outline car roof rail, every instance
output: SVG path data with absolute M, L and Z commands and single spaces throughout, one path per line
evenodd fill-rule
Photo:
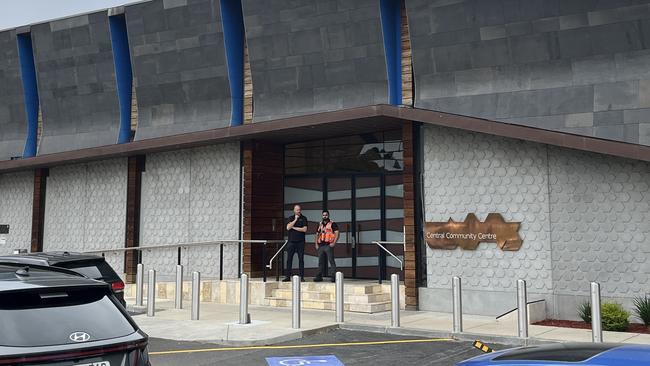
M 71 275 L 78 277 L 87 278 L 87 277 L 80 273 L 72 270 L 58 267 L 37 265 L 33 264 L 29 264 L 12 262 L 7 261 L 7 262 L 0 260 L 0 265 L 15 267 L 17 267 L 16 274 L 23 276 L 27 276 L 30 269 L 37 269 L 50 272 L 54 272 Z M 17 273 L 20 271 L 22 273 Z

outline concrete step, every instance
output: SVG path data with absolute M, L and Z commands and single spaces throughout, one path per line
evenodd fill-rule
M 391 310 L 391 305 L 390 301 L 383 301 L 385 302 L 367 303 L 364 304 L 360 303 L 352 303 L 344 302 L 344 307 L 345 311 L 365 313 L 375 313 L 387 311 Z M 301 300 L 301 307 L 305 309 L 335 310 L 335 301 L 313 300 Z M 286 299 L 273 297 L 268 297 L 267 299 L 269 306 L 280 307 L 291 307 L 292 302 L 290 299 Z
M 349 293 L 344 294 L 344 301 L 346 302 L 358 304 L 365 304 L 390 301 L 390 293 L 373 293 L 358 295 L 360 294 Z M 314 291 L 305 291 L 301 290 L 301 296 L 303 300 L 318 300 L 335 301 L 335 293 Z M 292 291 L 287 289 L 274 289 L 271 293 L 271 297 L 289 300 L 292 298 Z
M 318 300 L 335 301 L 335 295 L 334 293 L 309 290 L 301 290 L 301 296 L 302 300 Z M 291 300 L 292 298 L 292 290 L 288 289 L 276 289 L 271 291 L 271 297 L 282 299 Z
M 366 304 L 379 303 L 390 302 L 391 298 L 390 293 L 380 293 L 376 294 L 356 295 L 344 295 L 344 302 L 348 302 L 358 304 Z
M 356 284 L 347 282 L 344 286 L 344 290 L 345 294 L 353 294 L 358 295 L 379 293 L 390 291 L 389 287 L 384 289 L 385 285 L 373 284 Z M 325 292 L 335 294 L 335 284 L 330 282 L 303 282 L 301 285 L 301 291 L 312 291 Z M 277 288 L 281 290 L 291 290 L 291 282 L 282 282 L 277 284 Z

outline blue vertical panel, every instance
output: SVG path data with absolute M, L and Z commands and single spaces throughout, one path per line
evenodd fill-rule
M 31 33 L 23 33 L 17 35 L 17 39 L 23 88 L 27 121 L 27 134 L 25 146 L 23 153 L 24 158 L 35 156 L 37 151 L 37 139 L 38 121 L 39 99 L 33 50 L 32 45 Z
M 122 14 L 109 17 L 109 22 L 114 62 L 119 105 L 120 111 L 120 124 L 117 144 L 130 142 L 131 136 L 131 128 L 130 124 L 131 116 L 132 86 L 133 78 L 125 16 Z
M 229 82 L 231 93 L 231 127 L 243 124 L 244 94 L 244 28 L 242 7 L 241 0 L 220 0 L 225 49 L 228 71 Z
M 382 31 L 383 35 L 389 85 L 389 103 L 393 105 L 402 105 L 402 85 L 401 62 L 401 2 L 404 0 L 380 0 L 381 19 Z

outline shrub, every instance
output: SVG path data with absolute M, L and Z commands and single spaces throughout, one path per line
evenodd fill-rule
M 647 294 L 643 297 L 638 297 L 634 299 L 634 303 L 635 311 L 636 315 L 641 319 L 646 326 L 650 326 L 650 298 Z
M 606 331 L 626 331 L 629 324 L 628 319 L 630 315 L 629 312 L 623 309 L 622 305 L 615 303 L 603 303 L 601 306 L 602 328 Z
M 585 322 L 589 324 L 591 323 L 591 305 L 589 301 L 585 301 L 578 306 L 578 314 L 581 319 Z

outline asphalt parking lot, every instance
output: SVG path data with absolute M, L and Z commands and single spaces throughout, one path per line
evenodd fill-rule
M 270 346 L 254 347 L 228 347 L 201 343 L 172 341 L 161 339 L 150 339 L 151 362 L 153 366 L 182 365 L 230 365 L 271 366 L 280 365 L 284 366 L 295 365 L 353 365 L 357 366 L 368 365 L 442 365 L 454 365 L 458 362 L 482 353 L 471 346 L 473 342 L 399 336 L 385 334 L 338 330 L 311 336 L 295 341 Z M 505 347 L 500 345 L 489 345 L 496 349 L 501 349 Z M 340 363 L 336 363 L 335 359 L 339 359 Z

